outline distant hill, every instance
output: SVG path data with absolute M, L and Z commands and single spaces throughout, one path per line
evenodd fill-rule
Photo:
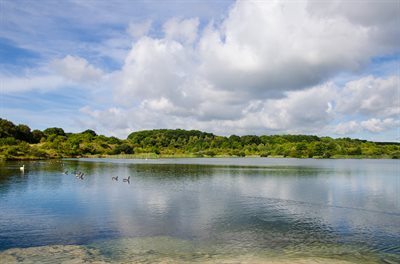
M 200 157 L 233 156 L 240 157 L 249 156 L 272 157 L 319 158 L 400 158 L 400 143 L 392 142 L 372 142 L 364 140 L 345 138 L 334 139 L 329 137 L 321 137 L 310 135 L 247 135 L 241 136 L 233 135 L 226 137 L 196 130 L 170 129 L 160 129 L 139 131 L 131 133 L 126 139 L 121 139 L 99 135 L 94 131 L 89 129 L 79 133 L 67 133 L 61 128 L 54 127 L 43 130 L 32 130 L 25 124 L 16 125 L 10 121 L 0 118 L 0 159 L 41 159 L 71 157 L 90 157 L 94 156 L 109 157 L 141 158 L 146 157 L 154 158 L 161 157 Z

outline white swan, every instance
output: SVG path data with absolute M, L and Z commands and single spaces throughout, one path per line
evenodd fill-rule
M 19 168 L 21 169 L 19 170 L 24 171 L 25 165 L 24 165 Z

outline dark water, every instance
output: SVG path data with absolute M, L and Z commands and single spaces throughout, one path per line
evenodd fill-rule
M 314 160 L 246 158 L 242 159 L 198 159 L 130 160 L 92 159 L 25 162 L 25 173 L 20 172 L 21 162 L 0 162 L 0 251 L 15 248 L 27 248 L 17 254 L 26 254 L 33 247 L 55 245 L 79 245 L 92 260 L 115 261 L 130 260 L 156 262 L 156 258 L 168 258 L 191 262 L 198 261 L 203 262 L 247 255 L 260 259 L 283 258 L 321 258 L 348 261 L 354 263 L 400 263 L 400 162 L 395 160 Z M 77 179 L 71 171 L 80 171 L 86 173 L 83 179 Z M 55 257 L 43 253 L 43 261 Z M 112 181 L 111 176 L 119 176 L 119 181 Z M 130 182 L 122 181 L 130 175 Z

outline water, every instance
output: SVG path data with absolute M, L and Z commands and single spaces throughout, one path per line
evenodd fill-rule
M 20 262 L 61 263 L 68 260 L 80 262 L 161 263 L 400 263 L 400 162 L 395 160 L 328 160 L 296 159 L 236 158 L 230 159 L 181 159 L 147 160 L 83 159 L 75 160 L 25 162 L 25 173 L 18 170 L 22 162 L 0 162 L 0 258 L 7 263 Z M 76 178 L 71 171 L 80 171 L 86 173 L 83 179 Z M 119 176 L 119 181 L 112 181 L 111 176 Z M 130 182 L 122 181 L 130 175 Z

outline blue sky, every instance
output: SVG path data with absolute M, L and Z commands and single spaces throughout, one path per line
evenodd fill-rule
M 56 126 L 72 132 L 77 132 L 90 128 L 104 134 L 124 138 L 132 131 L 157 128 L 177 128 L 205 130 L 221 135 L 240 134 L 311 134 L 336 137 L 354 137 L 377 141 L 400 141 L 400 52 L 400 1 L 394 1 L 263 1 L 129 1 L 125 0 L 107 1 L 49 1 L 17 1 L 1 0 L 0 5 L 0 116 L 14 122 L 28 124 L 33 130 Z

